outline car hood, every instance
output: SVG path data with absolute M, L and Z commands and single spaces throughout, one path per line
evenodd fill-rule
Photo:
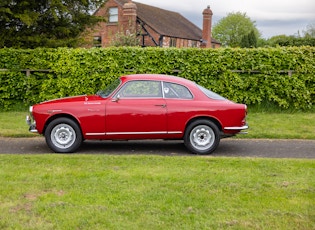
M 100 99 L 100 97 L 96 95 L 82 95 L 78 96 L 75 96 L 62 98 L 50 100 L 39 103 L 42 104 L 52 104 L 59 103 L 76 102 L 80 102 L 84 101 L 86 102 L 98 100 Z

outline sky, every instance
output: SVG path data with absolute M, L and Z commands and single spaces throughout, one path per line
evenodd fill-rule
M 315 24 L 315 0 L 265 0 L 261 1 L 255 0 L 136 0 L 134 1 L 158 7 L 164 9 L 177 12 L 188 19 L 202 29 L 202 11 L 209 5 L 213 13 L 213 18 L 212 20 L 213 26 L 221 19 L 227 16 L 228 13 L 238 12 L 245 13 L 253 21 L 260 32 L 263 38 L 269 38 L 278 35 L 297 35 L 299 31 L 302 36 L 302 32 L 306 30 L 307 25 Z

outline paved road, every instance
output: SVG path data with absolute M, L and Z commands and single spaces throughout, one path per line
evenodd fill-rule
M 210 156 L 245 157 L 257 157 L 280 158 L 302 158 L 315 159 L 315 140 L 290 140 L 248 139 L 222 139 L 218 149 Z M 77 154 L 144 154 L 167 155 L 192 155 L 186 149 L 181 141 L 155 141 L 121 141 L 117 142 L 107 141 L 87 141 L 83 143 L 82 147 L 78 150 Z M 53 153 L 47 146 L 43 137 L 36 137 L 32 138 L 0 138 L 0 154 L 42 154 Z

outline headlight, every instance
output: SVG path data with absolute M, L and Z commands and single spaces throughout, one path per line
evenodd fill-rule
M 29 112 L 32 113 L 33 111 L 33 106 L 30 106 L 29 108 Z

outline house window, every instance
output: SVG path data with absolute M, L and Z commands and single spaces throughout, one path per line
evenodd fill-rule
M 101 47 L 101 45 L 102 41 L 101 36 L 94 36 L 93 41 L 93 47 Z
M 170 47 L 176 47 L 176 38 L 171 38 L 170 41 Z
M 191 41 L 191 47 L 197 47 L 197 41 Z
M 118 8 L 116 7 L 111 7 L 113 8 L 109 8 L 109 22 L 113 23 L 114 22 L 118 22 Z

